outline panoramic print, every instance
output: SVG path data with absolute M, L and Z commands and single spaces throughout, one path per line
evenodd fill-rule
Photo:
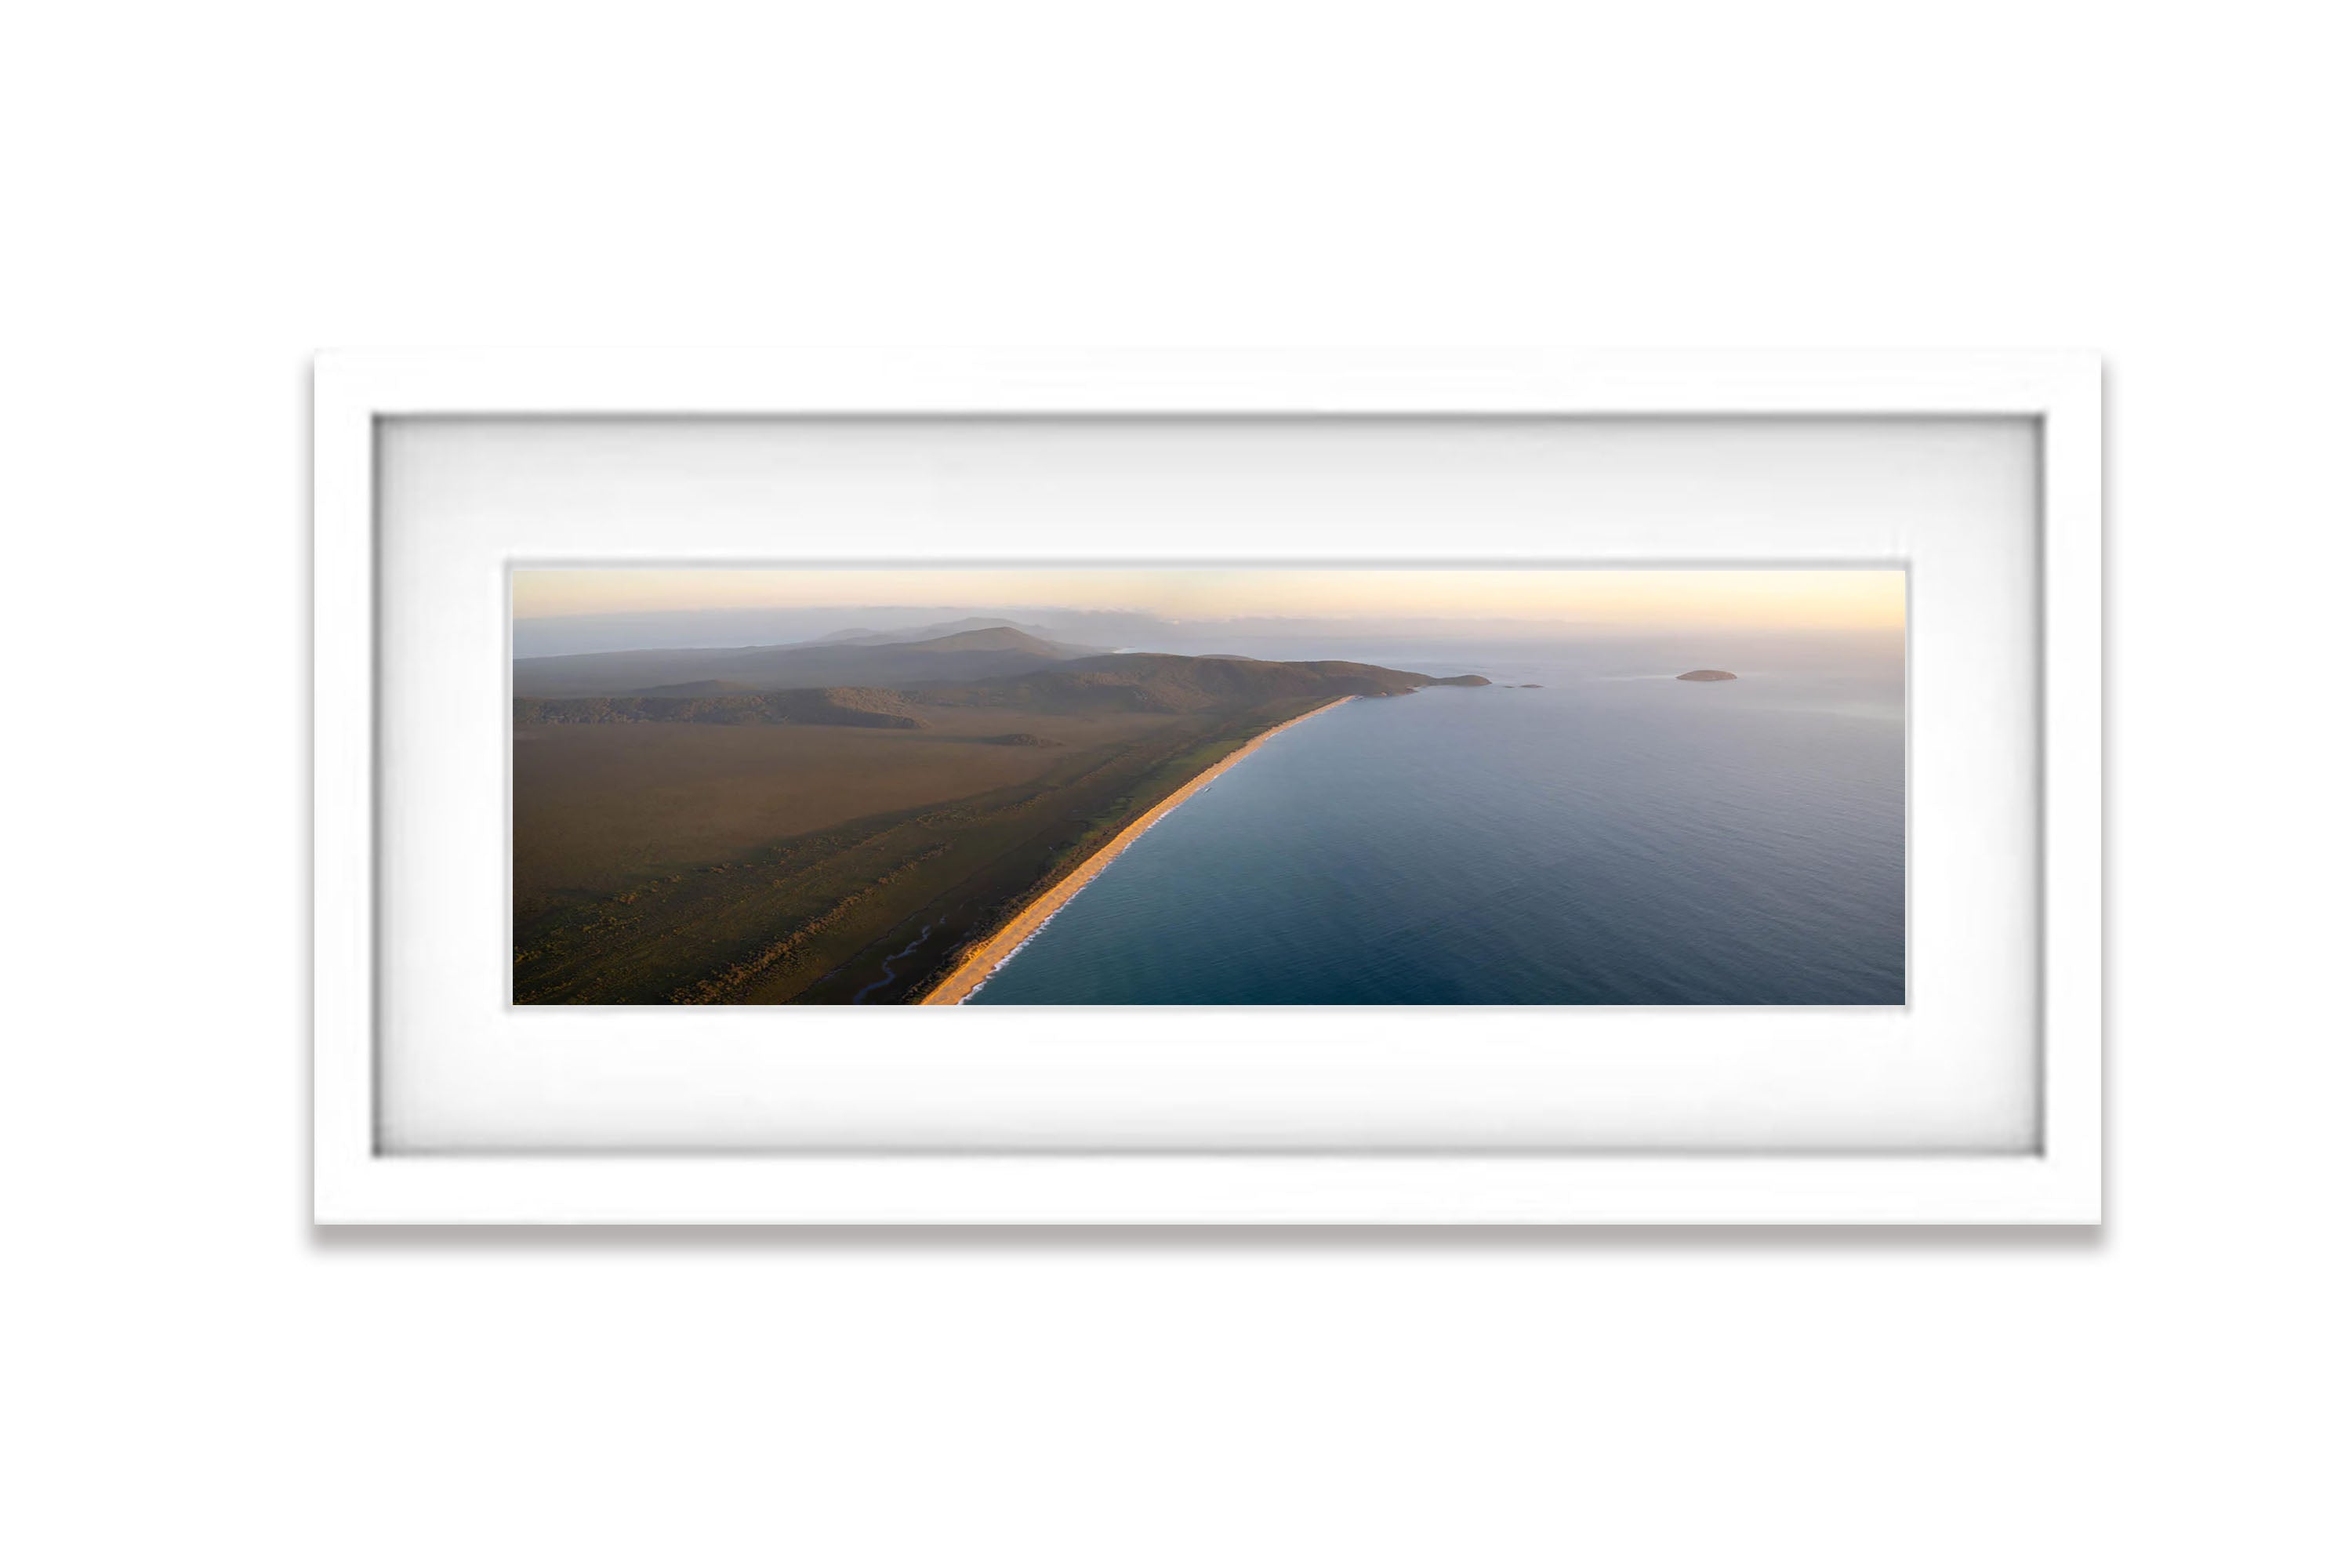
M 516 569 L 512 574 L 512 1000 L 519 1005 L 1898 1005 L 1906 1001 L 1905 600 L 1902 570 L 841 569 Z

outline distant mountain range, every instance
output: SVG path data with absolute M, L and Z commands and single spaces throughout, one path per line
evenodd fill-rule
M 1498 617 L 1431 616 L 1381 617 L 1248 616 L 1174 620 L 1139 612 L 965 601 L 950 606 L 863 605 L 710 608 L 529 617 L 512 624 L 514 652 L 525 658 L 635 650 L 914 642 L 982 626 L 1010 626 L 1045 640 L 1098 650 L 1140 649 L 1191 654 L 1229 652 L 1280 660 L 1299 653 L 1344 649 L 1381 657 L 1405 657 L 1407 649 L 1428 647 L 1433 659 L 1448 643 L 1490 647 L 1498 642 L 1659 639 L 1666 659 L 1687 658 L 1688 633 L 1704 630 L 1712 647 L 1720 638 L 1721 626 L 1644 627 Z M 1844 633 L 1885 638 L 1888 632 Z
M 751 607 L 627 612 L 524 618 L 513 624 L 514 652 L 522 658 L 664 648 L 699 648 L 920 641 L 964 629 L 1009 625 L 1046 640 L 1108 648 L 1152 645 L 1171 626 L 1150 616 L 1094 613 L 1067 616 L 1057 609 L 982 605 L 962 605 Z
M 1477 675 L 1438 677 L 1340 660 L 1275 661 L 1233 657 L 1102 653 L 1044 638 L 1014 626 L 984 621 L 919 641 L 870 644 L 842 636 L 813 644 L 727 649 L 654 649 L 516 660 L 514 682 L 517 723 L 675 721 L 835 723 L 898 728 L 920 727 L 922 708 L 998 708 L 1033 713 L 1133 712 L 1192 713 L 1326 697 L 1401 695 L 1431 685 L 1483 686 L 1490 683 Z
M 898 644 L 935 643 L 964 634 L 1013 629 L 1071 658 L 1111 652 L 1113 648 L 1069 643 L 1049 628 L 1012 620 L 973 616 L 953 621 L 888 631 L 851 628 L 808 640 L 803 646 L 880 646 Z

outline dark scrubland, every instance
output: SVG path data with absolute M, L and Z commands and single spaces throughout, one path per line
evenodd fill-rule
M 513 751 L 514 1001 L 519 1004 L 826 1004 L 911 1001 L 1025 903 L 1167 795 L 1266 730 L 1344 696 L 1400 696 L 1429 684 L 1486 684 L 1337 661 L 1293 663 L 1135 654 L 1055 658 L 1045 668 L 918 686 L 750 689 L 715 674 L 574 697 L 517 697 Z M 987 658 L 1007 653 L 1006 639 L 978 635 Z M 848 652 L 903 658 L 890 646 Z

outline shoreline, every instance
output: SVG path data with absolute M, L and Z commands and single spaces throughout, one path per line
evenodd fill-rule
M 1357 698 L 1343 696 L 1265 731 L 1211 767 L 1183 784 L 1013 915 L 974 949 L 948 976 L 912 1004 L 918 1005 L 959 1005 L 1034 937 L 1082 889 L 1161 818 L 1279 733 Z

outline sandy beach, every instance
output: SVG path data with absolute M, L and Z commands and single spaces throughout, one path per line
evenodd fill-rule
M 972 949 L 953 972 L 918 1001 L 920 1005 L 958 1005 L 1045 925 L 1072 897 L 1137 839 L 1168 814 L 1282 731 L 1356 698 L 1340 698 L 1267 731 L 1174 791 L 1039 897 L 1029 902 L 986 941 Z

